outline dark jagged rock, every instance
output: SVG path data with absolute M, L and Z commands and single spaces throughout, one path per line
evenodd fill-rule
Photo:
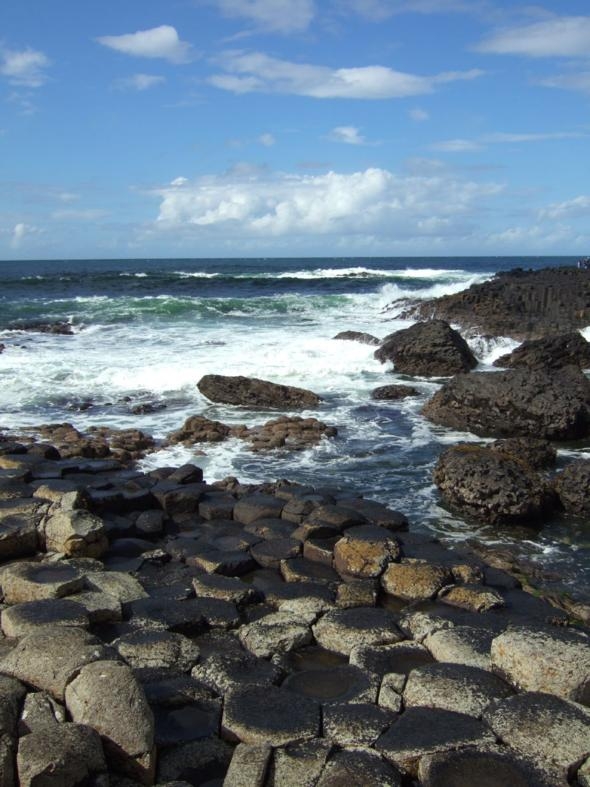
M 186 445 L 191 445 L 195 443 L 208 442 L 220 442 L 226 439 L 230 436 L 232 431 L 230 427 L 218 421 L 212 420 L 200 415 L 189 416 L 182 428 L 168 435 L 168 441 L 172 444 L 182 443 Z
M 9 330 L 33 332 L 66 335 L 73 335 L 74 332 L 70 323 L 66 321 L 58 321 L 51 323 L 30 321 L 28 322 L 17 322 L 9 324 Z
M 409 397 L 416 396 L 420 393 L 418 390 L 412 386 L 400 385 L 385 385 L 372 390 L 371 397 L 376 400 L 380 400 L 395 401 Z
M 462 444 L 448 448 L 442 453 L 434 470 L 433 479 L 440 491 L 444 501 L 452 508 L 480 520 L 493 523 L 514 523 L 526 520 L 537 519 L 543 514 L 551 510 L 552 497 L 542 479 L 523 461 L 516 457 L 511 457 L 487 447 L 473 444 Z
M 546 469 L 554 466 L 557 458 L 557 454 L 556 450 L 548 441 L 534 438 L 503 438 L 495 441 L 490 447 L 495 451 L 511 456 L 519 457 L 536 470 Z
M 247 429 L 240 435 L 250 446 L 252 451 L 256 452 L 280 448 L 285 448 L 291 450 L 303 450 L 319 443 L 323 437 L 334 437 L 337 433 L 337 429 L 313 417 L 307 418 L 283 416 L 277 419 L 268 422 L 259 427 L 254 427 Z
M 467 375 L 458 375 L 445 384 L 425 405 L 422 413 L 432 422 L 484 436 L 506 437 L 529 436 L 551 440 L 572 440 L 587 436 L 590 432 L 590 383 L 578 367 L 568 366 L 556 373 L 539 370 L 519 369 L 496 373 L 478 372 Z
M 590 511 L 590 461 L 582 459 L 571 463 L 560 473 L 554 478 L 554 486 L 563 508 L 569 513 L 580 515 L 588 515 Z
M 542 269 L 537 271 L 519 269 L 497 274 L 490 281 L 473 285 L 465 291 L 422 302 L 407 309 L 401 316 L 408 318 L 421 319 L 438 318 L 491 335 L 512 337 L 521 340 L 539 338 L 547 335 L 581 329 L 590 324 L 590 272 L 567 267 Z
M 570 365 L 577 365 L 583 369 L 590 368 L 590 345 L 578 331 L 565 334 L 548 336 L 539 339 L 526 341 L 511 352 L 500 357 L 494 362 L 495 367 L 512 368 L 524 367 L 528 368 L 555 369 Z
M 255 378 L 209 374 L 204 376 L 197 385 L 200 392 L 211 401 L 240 406 L 279 409 L 293 409 L 316 408 L 322 399 L 312 392 L 304 389 L 274 383 Z
M 382 363 L 392 360 L 396 372 L 412 375 L 429 376 L 448 376 L 469 371 L 477 365 L 477 361 L 463 338 L 443 320 L 428 320 L 430 321 L 417 323 L 409 328 L 400 330 L 385 337 L 379 349 L 375 351 L 374 357 Z
M 339 333 L 332 338 L 335 340 L 343 340 L 354 341 L 369 345 L 378 346 L 381 342 L 378 338 L 368 333 L 349 330 L 350 331 L 344 331 Z

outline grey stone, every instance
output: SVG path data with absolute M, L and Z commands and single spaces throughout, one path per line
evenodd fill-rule
M 188 638 L 181 634 L 167 631 L 144 631 L 140 630 L 123 636 L 112 643 L 122 658 L 134 669 L 151 668 L 165 668 L 180 672 L 188 672 L 198 661 L 200 652 L 198 646 Z
M 235 749 L 223 783 L 223 787 L 264 787 L 266 775 L 272 754 L 272 749 L 268 744 L 252 745 L 241 743 Z
M 287 538 L 277 538 L 265 541 L 251 547 L 251 554 L 255 561 L 261 566 L 265 568 L 278 568 L 282 560 L 295 557 L 301 553 L 301 542 L 295 539 L 289 537 Z
M 8 637 L 20 637 L 33 633 L 41 627 L 47 626 L 56 627 L 74 627 L 89 628 L 89 618 L 83 606 L 69 599 L 55 599 L 51 598 L 14 605 L 3 610 L 0 619 L 3 633 Z
M 430 599 L 436 595 L 444 586 L 453 582 L 453 577 L 449 570 L 445 567 L 433 564 L 423 560 L 411 559 L 404 559 L 399 563 L 391 563 L 384 572 L 381 579 L 382 586 L 386 593 L 408 601 L 417 601 Z
M 354 666 L 344 664 L 327 668 L 312 667 L 308 669 L 298 669 L 288 676 L 281 685 L 284 688 L 320 702 L 325 707 L 331 704 L 356 703 L 375 703 L 379 687 L 379 677 L 366 673 Z
M 400 693 L 399 674 L 391 673 L 393 674 L 387 674 L 383 677 L 379 691 L 378 698 L 378 705 L 396 713 L 401 713 L 402 709 L 402 697 Z M 405 676 L 404 681 L 405 684 Z
M 18 777 L 20 787 L 76 787 L 86 780 L 106 772 L 106 763 L 99 735 L 91 727 L 72 723 L 63 723 L 48 726 L 22 737 L 19 742 L 17 758 Z
M 267 658 L 277 653 L 285 653 L 310 643 L 312 639 L 312 633 L 308 623 L 299 619 L 294 615 L 287 612 L 278 612 L 266 616 L 250 624 L 240 627 L 239 637 L 244 647 L 256 656 Z
M 0 517 L 0 560 L 6 560 L 24 556 L 34 555 L 38 548 L 38 534 L 35 520 L 24 514 L 15 514 L 10 516 L 6 515 Z
M 338 609 L 327 612 L 313 627 L 313 632 L 317 642 L 327 649 L 345 655 L 349 655 L 351 650 L 358 645 L 396 642 L 404 637 L 396 625 L 394 614 L 382 609 L 363 607 L 349 609 Z
M 26 693 L 25 688 L 17 679 L 0 674 L 0 735 L 7 735 L 14 738 L 16 730 L 16 724 L 18 717 L 20 707 Z
M 491 656 L 493 668 L 505 675 L 516 686 L 525 691 L 539 691 L 549 693 L 586 704 L 590 704 L 590 640 L 586 635 L 572 631 L 552 628 L 535 628 L 526 626 L 510 628 L 494 639 L 491 646 Z
M 159 784 L 175 780 L 186 780 L 192 785 L 204 785 L 208 783 L 219 784 L 226 774 L 233 752 L 232 746 L 217 738 L 211 738 L 206 740 L 192 742 L 162 750 L 159 757 L 157 775 Z
M 399 622 L 400 628 L 412 638 L 418 642 L 423 642 L 429 636 L 439 631 L 453 628 L 456 625 L 451 621 L 441 617 L 422 612 L 412 612 L 402 616 Z
M 66 686 L 83 666 L 92 662 L 110 658 L 110 652 L 98 638 L 79 628 L 63 628 L 43 627 L 39 631 L 24 636 L 18 643 L 0 662 L 0 671 L 14 677 L 40 690 L 46 691 L 59 701 L 63 701 Z
M 401 787 L 402 782 L 400 773 L 388 763 L 384 762 L 377 752 L 369 749 L 363 749 L 354 749 L 335 752 L 326 765 L 316 787 Z
M 45 692 L 32 692 L 27 695 L 24 702 L 18 727 L 20 737 L 29 733 L 42 730 L 48 725 L 62 723 L 66 721 L 66 715 L 65 708 L 54 700 L 50 695 Z
M 329 754 L 333 747 L 331 743 L 322 739 L 317 739 L 298 743 L 290 744 L 274 750 L 274 756 L 269 781 L 272 787 L 292 787 L 296 785 L 300 787 L 315 787 Z
M 101 518 L 89 512 L 80 509 L 68 510 L 59 508 L 51 511 L 44 524 L 45 550 L 63 553 L 69 556 L 84 556 L 97 558 L 104 554 L 108 547 L 105 525 Z
M 112 571 L 91 571 L 86 573 L 86 582 L 88 589 L 106 593 L 114 597 L 121 603 L 127 603 L 140 598 L 146 598 L 148 595 L 138 580 L 124 572 Z
M 469 611 L 481 613 L 505 606 L 505 601 L 503 597 L 497 590 L 477 585 L 460 585 L 443 590 L 439 596 L 440 601 L 447 604 L 465 609 Z
M 529 692 L 513 696 L 489 706 L 483 715 L 484 720 L 501 740 L 514 750 L 544 766 L 555 769 L 565 775 L 585 758 L 590 750 L 590 710 L 583 706 L 549 694 L 534 692 Z
M 25 562 L 15 563 L 5 567 L 2 573 L 2 588 L 5 602 L 9 604 L 15 604 L 43 599 L 58 598 L 72 594 L 82 589 L 84 582 L 81 572 L 64 562 L 54 564 Z
M 377 739 L 396 719 L 397 715 L 389 710 L 366 703 L 352 703 L 340 704 L 332 703 L 324 707 L 322 716 L 324 737 L 341 746 L 371 746 Z
M 282 676 L 282 669 L 265 660 L 257 658 L 245 652 L 226 652 L 218 654 L 213 654 L 194 667 L 191 672 L 192 677 L 200 681 L 217 692 L 225 694 L 229 690 L 242 686 L 256 685 L 269 686 L 279 681 Z
M 254 588 L 241 580 L 237 577 L 229 577 L 213 574 L 203 574 L 193 578 L 192 583 L 197 597 L 212 598 L 220 599 L 233 602 L 240 608 L 260 600 L 261 596 Z
M 251 493 L 243 496 L 236 502 L 233 511 L 234 520 L 240 522 L 244 525 L 248 525 L 259 519 L 270 517 L 280 517 L 285 501 L 270 495 L 266 495 L 259 493 Z
M 83 607 L 87 615 L 91 625 L 97 623 L 102 623 L 117 622 L 122 620 L 122 607 L 120 602 L 113 596 L 107 593 L 96 591 L 87 591 L 70 596 L 69 599 Z
M 491 658 L 490 654 L 491 644 L 494 638 L 494 632 L 487 629 L 464 626 L 455 626 L 454 628 L 438 630 L 431 634 L 424 639 L 424 644 L 432 654 L 437 661 L 455 663 L 491 671 Z
M 381 677 L 388 675 L 391 684 L 393 680 L 393 675 L 397 675 L 397 691 L 401 691 L 405 683 L 406 677 L 411 671 L 419 667 L 432 663 L 432 657 L 426 648 L 415 642 L 406 641 L 392 644 L 362 645 L 354 648 L 350 654 L 350 664 L 358 667 L 364 671 L 375 674 Z
M 66 706 L 74 721 L 91 726 L 101 735 L 105 751 L 113 768 L 146 784 L 152 783 L 154 767 L 154 722 L 153 715 L 142 688 L 136 679 L 130 667 L 113 661 L 97 661 L 83 667 L 65 690 Z
M 274 747 L 304 739 L 316 737 L 320 731 L 320 708 L 318 702 L 274 686 L 252 686 L 228 692 L 225 698 L 222 726 L 223 734 L 229 738 L 251 744 L 268 743 Z

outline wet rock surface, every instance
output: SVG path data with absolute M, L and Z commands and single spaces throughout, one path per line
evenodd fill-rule
M 590 367 L 590 345 L 578 331 L 572 333 L 549 336 L 534 340 L 526 341 L 510 353 L 502 356 L 494 361 L 494 365 L 503 368 L 511 368 L 524 367 L 528 368 L 557 369 L 574 364 L 585 370 Z
M 1 455 L 4 462 L 26 467 L 28 481 L 10 498 L 12 479 L 0 477 L 0 526 L 9 534 L 10 546 L 0 557 L 3 638 L 0 643 L 0 771 L 5 784 L 33 784 L 48 767 L 66 784 L 109 782 L 117 787 L 141 784 L 226 785 L 400 785 L 414 779 L 416 785 L 464 785 L 470 768 L 483 784 L 500 774 L 516 785 L 559 785 L 576 777 L 584 784 L 588 745 L 588 638 L 586 630 L 569 631 L 567 615 L 488 570 L 466 546 L 452 551 L 408 531 L 405 516 L 371 500 L 286 482 L 246 485 L 232 479 L 211 485 L 195 465 L 144 473 L 106 459 L 59 459 L 59 452 L 20 443 Z
M 197 385 L 199 390 L 204 396 L 212 401 L 227 404 L 254 407 L 284 409 L 300 409 L 317 407 L 321 401 L 320 397 L 308 390 L 274 383 L 254 378 L 248 378 L 240 376 L 227 376 L 211 374 L 203 376 Z

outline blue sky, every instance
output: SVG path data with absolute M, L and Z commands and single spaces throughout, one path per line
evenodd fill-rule
M 565 0 L 535 4 L 497 0 L 74 0 L 3 0 L 0 17 L 0 259 L 130 257 L 351 256 L 537 254 L 590 254 L 590 18 L 587 0 Z

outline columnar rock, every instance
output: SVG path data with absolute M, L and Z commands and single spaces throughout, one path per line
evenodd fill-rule
M 72 557 L 92 557 L 97 558 L 104 554 L 108 546 L 104 522 L 101 518 L 87 510 L 80 508 L 70 508 L 62 504 L 51 507 L 48 515 L 43 524 L 43 530 L 46 550 L 60 552 Z
M 570 366 L 555 372 L 540 370 L 517 369 L 494 373 L 478 372 L 454 377 L 435 394 L 424 407 L 423 414 L 435 423 L 484 436 L 529 436 L 554 440 L 569 440 L 581 438 L 590 434 L 590 383 L 579 368 Z
M 477 365 L 477 360 L 460 334 L 446 322 L 441 320 L 430 320 L 393 333 L 384 338 L 381 345 L 375 352 L 375 358 L 381 362 L 392 361 L 396 372 L 413 375 L 430 376 L 447 376 L 469 371 Z
M 539 339 L 526 341 L 511 352 L 500 357 L 494 362 L 494 366 L 511 368 L 524 367 L 528 368 L 557 369 L 569 365 L 576 365 L 583 369 L 590 368 L 590 343 L 578 332 L 547 336 Z
M 97 661 L 82 668 L 78 676 L 67 686 L 65 694 L 66 706 L 74 721 L 91 726 L 101 735 L 104 748 L 112 767 L 144 784 L 152 784 L 154 780 L 155 755 L 154 748 L 154 722 L 153 715 L 143 690 L 129 666 L 113 661 Z
M 251 407 L 286 409 L 316 408 L 322 399 L 311 391 L 295 387 L 278 384 L 256 378 L 249 378 L 241 376 L 229 376 L 210 374 L 204 376 L 197 385 L 200 392 L 207 398 L 214 402 Z
M 553 499 L 543 479 L 518 457 L 508 455 L 488 447 L 474 444 L 462 444 L 446 449 L 439 458 L 433 474 L 433 479 L 447 505 L 463 514 L 486 522 L 497 523 L 515 523 L 520 521 L 536 519 L 551 511 Z

